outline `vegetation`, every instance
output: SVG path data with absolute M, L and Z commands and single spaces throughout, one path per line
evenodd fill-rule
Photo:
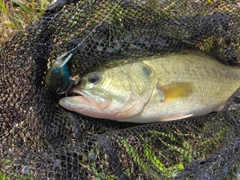
M 44 12 L 50 2 L 50 0 L 10 0 L 12 1 L 6 0 L 0 0 L 0 44 L 1 44 L 11 37 L 13 34 L 20 30 L 22 30 L 32 23 L 38 20 Z

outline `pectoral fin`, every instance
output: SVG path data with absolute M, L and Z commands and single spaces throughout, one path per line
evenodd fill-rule
M 187 118 L 192 116 L 195 114 L 189 114 L 187 115 L 177 115 L 169 116 L 169 117 L 158 120 L 158 122 L 166 121 L 177 120 Z
M 179 82 L 181 83 L 176 83 L 168 85 L 162 86 L 157 85 L 159 86 L 157 88 L 163 93 L 164 97 L 162 101 L 163 102 L 170 101 L 175 99 L 182 98 L 190 96 L 193 92 L 195 87 L 193 83 L 185 82 Z

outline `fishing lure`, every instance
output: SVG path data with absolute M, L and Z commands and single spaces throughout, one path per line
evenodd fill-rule
M 49 91 L 51 92 L 55 92 L 59 94 L 63 94 L 70 85 L 70 79 L 71 75 L 69 67 L 68 68 L 67 62 L 69 61 L 73 54 L 71 52 L 63 61 L 63 57 L 67 55 L 65 53 L 64 55 L 57 58 L 57 59 L 52 65 L 48 72 L 47 71 L 46 80 L 46 85 Z
M 47 74 L 46 79 L 46 85 L 50 92 L 55 92 L 58 94 L 64 94 L 64 92 L 66 97 L 67 95 L 68 90 L 73 86 L 71 85 L 78 85 L 76 84 L 80 81 L 80 77 L 77 75 L 73 77 L 72 77 L 69 69 L 67 63 L 69 61 L 73 54 L 71 53 L 68 55 L 64 61 L 62 60 L 65 55 L 66 57 L 66 53 L 65 53 L 56 60 L 51 67 Z

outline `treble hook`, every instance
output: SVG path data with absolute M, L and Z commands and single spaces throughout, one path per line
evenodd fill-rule
M 80 76 L 79 75 L 75 75 L 75 76 L 72 77 L 72 76 L 69 78 L 70 82 L 70 84 L 65 91 L 61 92 L 57 92 L 61 89 L 59 87 L 56 92 L 59 94 L 65 94 L 66 98 L 67 96 L 67 94 L 70 89 L 73 85 L 77 85 L 80 80 Z

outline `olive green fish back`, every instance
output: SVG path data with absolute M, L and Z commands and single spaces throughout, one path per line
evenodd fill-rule
M 59 106 L 58 101 L 64 94 L 60 95 L 55 92 L 49 92 L 45 84 L 46 74 L 55 60 L 64 53 L 72 50 L 73 55 L 68 64 L 72 76 L 77 75 L 81 76 L 100 67 L 121 65 L 121 59 L 125 59 L 129 62 L 137 58 L 186 50 L 201 50 L 207 53 L 216 55 L 221 62 L 230 66 L 238 66 L 240 58 L 240 3 L 236 0 L 132 0 L 60 0 L 50 5 L 40 20 L 14 36 L 0 47 L 0 173 L 0 178 L 17 179 L 183 179 L 237 179 L 240 175 L 240 98 L 240 89 L 231 97 L 225 107 L 218 113 L 214 113 L 204 116 L 169 122 L 145 124 L 122 123 L 99 119 L 95 119 L 70 112 Z

